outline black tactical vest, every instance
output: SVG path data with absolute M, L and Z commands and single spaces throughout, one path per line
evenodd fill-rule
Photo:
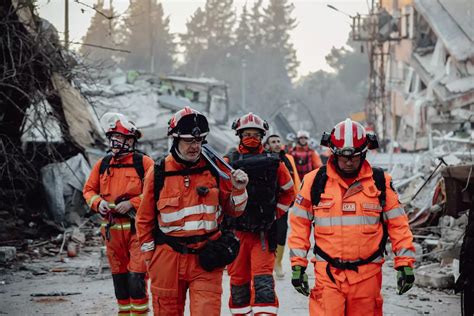
M 246 172 L 249 178 L 249 182 L 247 186 L 248 199 L 246 208 L 243 215 L 237 218 L 231 220 L 231 226 L 237 230 L 254 232 L 267 231 L 275 220 L 279 189 L 278 185 L 277 172 L 280 162 L 280 158 L 278 154 L 267 153 L 257 154 L 242 154 L 236 151 L 229 154 L 228 157 L 233 168 L 242 170 Z

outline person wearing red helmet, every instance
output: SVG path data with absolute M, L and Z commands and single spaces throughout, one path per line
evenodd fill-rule
M 135 214 L 141 201 L 142 183 L 145 172 L 154 165 L 152 159 L 135 151 L 135 145 L 141 134 L 134 124 L 123 115 L 118 113 L 107 113 L 101 118 L 108 140 L 111 153 L 99 160 L 94 166 L 83 190 L 83 196 L 92 210 L 100 213 L 104 219 L 102 224 L 101 231 L 105 243 L 115 291 L 115 295 L 118 303 L 119 315 L 135 315 L 148 313 L 148 299 L 146 281 L 146 267 L 143 259 L 135 232 Z
M 273 276 L 273 271 L 275 259 L 275 250 L 277 246 L 276 225 L 275 221 L 287 212 L 294 199 L 295 194 L 292 179 L 288 169 L 280 159 L 279 155 L 264 151 L 262 140 L 269 127 L 266 121 L 251 112 L 237 119 L 232 126 L 240 140 L 239 148 L 226 156 L 234 168 L 240 168 L 246 171 L 249 177 L 248 192 L 248 202 L 243 215 L 233 220 L 227 221 L 227 225 L 233 230 L 240 241 L 240 251 L 235 261 L 227 267 L 230 278 L 230 287 L 231 295 L 229 301 L 230 312 L 234 315 L 276 315 L 278 311 L 278 301 Z
M 322 166 L 322 161 L 319 155 L 316 151 L 309 147 L 309 143 L 308 145 L 310 135 L 308 131 L 301 130 L 297 132 L 297 142 L 295 146 L 289 151 L 289 154 L 292 155 L 295 161 L 298 174 L 301 179 L 309 172 Z
M 349 119 L 335 125 L 330 134 L 324 133 L 320 144 L 330 148 L 332 153 L 327 165 L 309 173 L 304 177 L 302 187 L 290 212 L 290 235 L 288 240 L 292 270 L 292 284 L 299 293 L 310 297 L 309 304 L 310 315 L 382 315 L 383 300 L 381 295 L 382 267 L 386 241 L 389 236 L 395 256 L 394 267 L 397 271 L 397 293 L 402 294 L 409 290 L 414 282 L 413 265 L 415 261 L 415 250 L 407 216 L 398 201 L 398 197 L 391 183 L 391 177 L 379 168 L 373 167 L 365 160 L 367 149 L 377 149 L 378 145 L 376 135 L 367 133 L 362 125 Z M 307 254 L 310 248 L 310 232 L 314 226 L 314 253 L 315 287 L 310 291 L 305 271 L 308 263 Z
M 230 179 L 220 178 L 216 171 L 215 166 L 223 171 L 223 166 L 218 162 L 210 163 L 202 153 L 202 146 L 209 131 L 208 121 L 205 116 L 193 109 L 186 107 L 175 114 L 169 122 L 168 135 L 173 138 L 173 144 L 168 155 L 157 163 L 146 175 L 144 182 L 143 197 L 137 216 L 137 232 L 140 245 L 146 261 L 151 282 L 151 291 L 153 299 L 153 311 L 155 315 L 184 315 L 186 295 L 189 289 L 190 309 L 191 315 L 218 316 L 221 310 L 222 281 L 224 266 L 234 260 L 239 250 L 239 242 L 231 232 L 223 231 L 220 226 L 224 215 L 239 216 L 243 214 L 247 201 L 246 186 L 249 179 L 243 170 L 225 171 Z

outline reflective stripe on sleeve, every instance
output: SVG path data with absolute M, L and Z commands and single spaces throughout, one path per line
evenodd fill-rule
M 149 241 L 151 242 L 146 242 L 142 244 L 140 249 L 141 249 L 142 253 L 143 252 L 151 251 L 155 249 L 155 246 L 154 241 Z
M 92 207 L 92 206 L 94 202 L 97 198 L 100 198 L 100 195 L 95 195 L 91 197 L 88 203 L 88 206 L 91 207 Z
M 290 206 L 289 205 L 285 205 L 280 203 L 277 203 L 277 207 L 282 210 L 282 211 L 287 212 Z
M 404 216 L 405 214 L 405 213 L 404 209 L 399 207 L 385 212 L 383 214 L 385 220 L 388 220 L 399 217 L 400 216 Z
M 290 178 L 289 182 L 288 182 L 282 186 L 281 187 L 282 190 L 284 191 L 288 190 L 294 186 L 293 180 L 291 179 Z
M 290 210 L 290 214 L 292 214 L 298 217 L 306 219 L 310 221 L 312 221 L 314 217 L 312 213 L 313 212 L 307 211 L 305 210 L 296 206 L 295 206 Z
M 236 196 L 232 196 L 232 199 L 234 203 L 234 205 L 238 205 L 246 201 L 247 201 L 248 197 L 247 191 L 243 192 L 245 193 Z
M 403 256 L 415 258 L 416 253 L 409 249 L 403 248 L 402 248 L 394 253 L 396 254 L 394 255 L 399 256 Z
M 302 249 L 298 249 L 290 248 L 290 253 L 289 251 L 290 258 L 297 257 L 306 258 L 307 256 L 307 251 Z

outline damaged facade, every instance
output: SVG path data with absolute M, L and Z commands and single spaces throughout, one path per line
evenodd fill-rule
M 474 44 L 473 5 L 471 1 L 428 0 L 416 0 L 412 1 L 382 1 L 383 7 L 392 15 L 393 19 L 399 19 L 399 30 L 400 40 L 386 43 L 386 49 L 388 53 L 386 82 L 389 101 L 389 117 L 387 128 L 387 134 L 398 143 L 401 149 L 408 151 L 431 149 L 442 141 L 450 141 L 473 145 L 474 101 Z

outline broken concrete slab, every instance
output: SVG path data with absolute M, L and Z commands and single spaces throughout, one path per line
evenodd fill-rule
M 451 265 L 449 265 L 441 268 L 439 263 L 434 263 L 428 265 L 422 266 L 416 269 L 415 278 L 416 276 L 415 283 L 418 285 L 424 287 L 430 287 L 440 289 L 446 289 L 454 287 L 454 275 L 452 274 L 452 270 Z
M 16 248 L 14 247 L 6 246 L 2 246 L 4 247 L 0 247 L 0 263 L 5 263 L 15 259 L 16 255 Z

